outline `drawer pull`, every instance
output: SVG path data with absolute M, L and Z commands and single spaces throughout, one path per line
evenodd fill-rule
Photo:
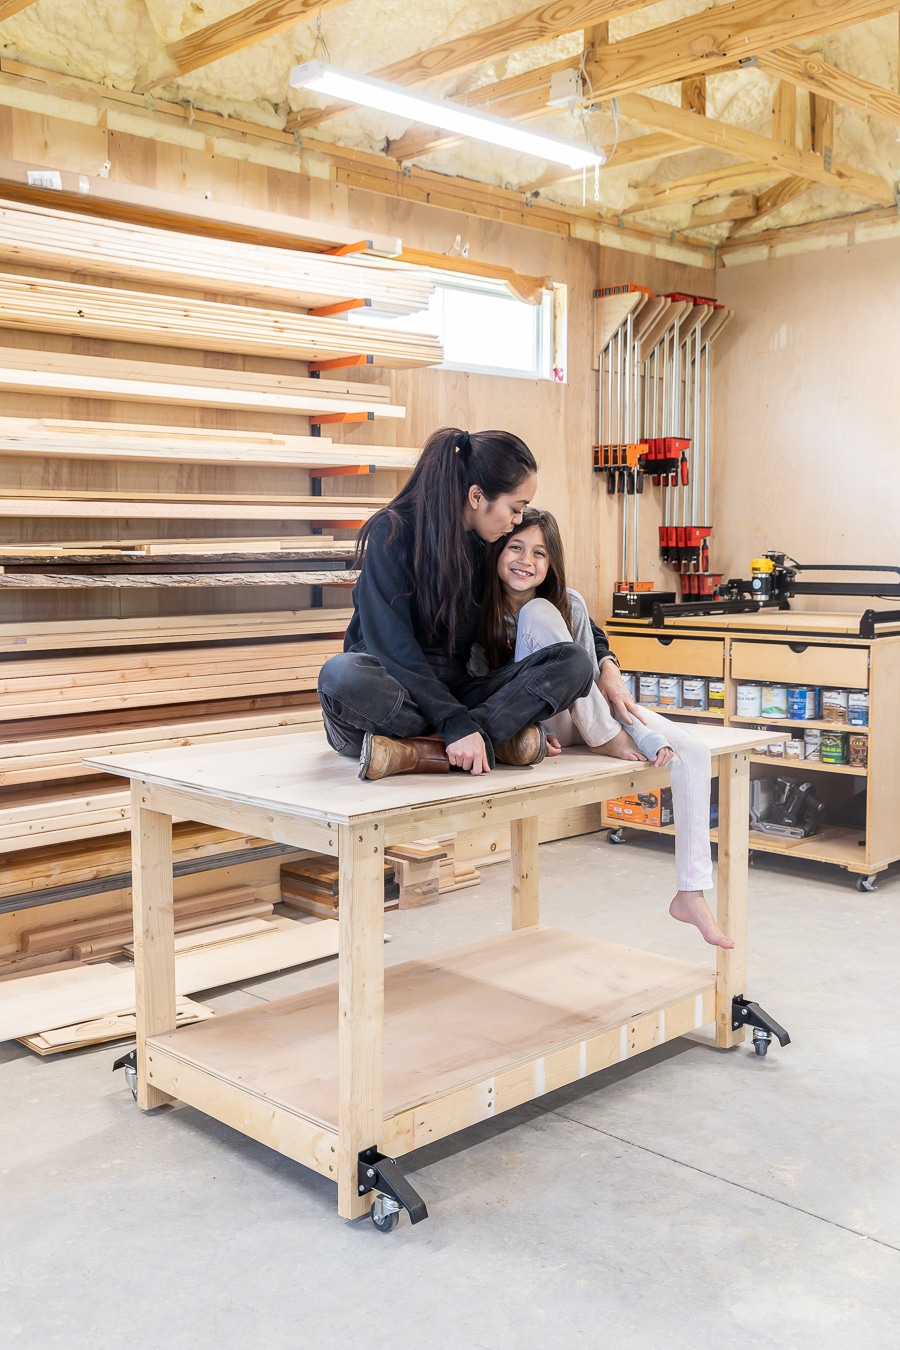
M 790 649 L 797 654 L 801 654 L 808 649 L 809 644 L 805 643 L 788 643 Z
M 671 637 L 661 637 L 657 636 L 656 640 L 660 645 L 667 646 L 671 645 L 674 639 Z

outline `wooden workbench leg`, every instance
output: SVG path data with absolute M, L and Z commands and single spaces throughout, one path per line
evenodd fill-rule
M 339 1214 L 349 1220 L 367 1214 L 374 1196 L 358 1194 L 357 1165 L 359 1151 L 372 1146 L 383 1147 L 384 937 L 384 841 L 382 832 L 377 826 L 339 828 L 339 1081 L 337 1170 Z
M 718 878 L 717 885 L 717 917 L 720 927 L 736 942 L 733 950 L 717 949 L 716 1008 L 716 1045 L 723 1048 L 735 1046 L 745 1039 L 745 1029 L 731 1030 L 732 998 L 745 994 L 747 930 L 749 799 L 749 758 L 746 752 L 719 756 Z
M 172 861 L 172 822 L 170 817 L 143 807 L 143 784 L 132 781 L 131 791 L 132 831 L 132 877 L 138 1085 L 137 1100 L 142 1110 L 156 1107 L 172 1100 L 168 1094 L 152 1086 L 148 1081 L 146 1037 L 174 1030 L 176 1023 L 173 874 Z
M 512 924 L 513 930 L 538 924 L 540 920 L 539 905 L 538 822 L 538 817 L 528 817 L 511 823 L 511 878 Z

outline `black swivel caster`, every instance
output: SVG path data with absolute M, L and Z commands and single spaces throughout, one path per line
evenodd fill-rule
M 861 893 L 873 892 L 877 890 L 876 879 L 876 873 L 867 877 L 858 876 L 856 880 L 856 889 Z
M 772 1038 L 771 1033 L 764 1029 L 757 1027 L 753 1029 L 753 1047 L 757 1056 L 766 1056 Z
M 608 830 L 607 838 L 607 842 L 612 845 L 618 845 L 626 843 L 624 828 L 620 828 Z

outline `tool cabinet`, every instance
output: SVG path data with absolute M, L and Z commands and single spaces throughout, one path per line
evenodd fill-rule
M 834 864 L 848 870 L 861 889 L 873 889 L 877 875 L 900 857 L 900 627 L 900 623 L 866 623 L 860 614 L 763 610 L 756 614 L 667 617 L 664 628 L 653 628 L 647 620 L 610 619 L 606 626 L 611 646 L 625 671 L 719 678 L 725 681 L 725 712 L 659 709 L 666 716 L 688 717 L 715 725 L 793 730 L 811 728 L 867 734 L 869 742 L 867 767 L 750 755 L 753 776 L 769 774 L 813 781 L 818 795 L 829 803 L 829 816 L 839 821 L 854 817 L 854 824 L 826 823 L 820 833 L 802 841 L 750 831 L 750 846 L 753 851 L 787 853 L 793 857 Z M 845 727 L 821 720 L 741 718 L 736 715 L 736 688 L 740 681 L 867 690 L 869 694 L 869 725 Z M 602 824 L 621 834 L 621 823 L 603 812 Z M 637 826 L 627 826 L 671 833 L 673 827 Z

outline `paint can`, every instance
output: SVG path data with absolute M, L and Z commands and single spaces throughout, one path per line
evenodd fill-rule
M 848 740 L 849 757 L 848 761 L 851 766 L 858 767 L 867 767 L 868 741 L 868 736 L 861 734 L 849 734 Z
M 850 726 L 867 726 L 869 714 L 869 694 L 865 691 L 848 691 L 848 721 Z
M 834 733 L 826 732 L 822 734 L 821 751 L 821 763 L 846 764 L 848 756 L 848 735 L 840 732 Z
M 818 729 L 806 729 L 804 733 L 803 741 L 804 745 L 804 758 L 813 761 L 821 761 L 822 757 L 822 731 Z
M 629 697 L 633 700 L 636 698 L 637 686 L 637 677 L 635 673 L 622 671 L 621 674 L 622 682 Z
M 668 708 L 680 708 L 682 696 L 682 681 L 680 677 L 674 676 L 659 676 L 658 706 Z
M 822 689 L 822 717 L 824 721 L 843 725 L 847 725 L 849 712 L 849 691 L 844 689 Z
M 738 684 L 736 694 L 736 716 L 743 718 L 757 718 L 761 715 L 762 695 L 762 687 L 758 684 L 748 684 Z
M 788 717 L 788 691 L 786 686 L 771 686 L 763 685 L 761 699 L 761 714 L 764 718 L 779 719 Z
M 798 739 L 791 739 L 784 744 L 784 757 L 787 759 L 800 759 L 804 758 L 804 744 L 802 740 Z
M 724 713 L 725 707 L 725 684 L 723 680 L 710 680 L 708 683 L 708 706 L 709 710 Z
M 788 692 L 788 715 L 791 720 L 796 721 L 811 720 L 817 718 L 818 708 L 818 689 L 810 687 L 803 686 L 790 688 Z
M 657 705 L 659 701 L 659 676 L 654 674 L 640 674 L 639 679 L 639 703 L 650 705 Z
M 698 711 L 707 709 L 707 680 L 700 678 L 684 678 L 682 682 L 682 699 L 684 708 Z

